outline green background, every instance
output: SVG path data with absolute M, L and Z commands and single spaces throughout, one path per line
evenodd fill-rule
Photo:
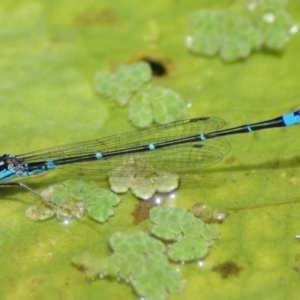
M 60 144 L 97 138 L 134 129 L 127 119 L 127 109 L 101 99 L 94 91 L 94 75 L 99 69 L 112 71 L 119 66 L 146 56 L 162 59 L 168 65 L 168 76 L 153 80 L 160 85 L 174 89 L 191 105 L 186 117 L 219 116 L 226 120 L 228 127 L 272 118 L 299 107 L 299 93 L 300 67 L 299 61 L 300 35 L 296 34 L 280 54 L 266 51 L 255 52 L 245 60 L 234 63 L 224 63 L 219 57 L 209 58 L 189 54 L 184 45 L 184 41 L 189 32 L 188 17 L 198 9 L 225 9 L 231 1 L 181 1 L 163 0 L 146 3 L 139 1 L 14 1 L 2 0 L 0 6 L 0 141 L 2 153 L 18 154 Z M 220 226 L 221 236 L 200 268 L 194 263 L 180 267 L 186 290 L 180 295 L 170 295 L 171 299 L 296 299 L 300 289 L 297 257 L 300 253 L 300 245 L 294 235 L 300 231 L 299 216 L 300 212 L 299 193 L 300 182 L 298 127 L 227 137 L 233 147 L 230 154 L 220 163 L 208 169 L 182 177 L 181 188 L 176 193 L 176 204 L 188 208 L 196 202 L 204 202 L 212 206 L 232 209 L 229 218 Z M 129 194 L 125 195 L 113 218 L 103 226 L 86 218 L 65 227 L 54 219 L 38 223 L 30 222 L 24 215 L 26 208 L 37 200 L 26 191 L 15 189 L 2 189 L 0 205 L 0 298 L 6 299 L 136 299 L 130 286 L 122 283 L 99 280 L 91 283 L 86 281 L 83 273 L 71 266 L 71 258 L 88 250 L 105 257 L 109 254 L 108 238 L 115 231 L 132 232 L 149 228 L 148 221 L 134 226 L 132 214 L 138 201 Z M 80 179 L 76 169 L 70 168 L 69 172 L 55 171 L 44 176 L 31 178 L 24 182 L 38 191 L 69 178 Z M 230 260 L 239 266 L 240 271 L 226 278 L 211 269 Z M 296 21 L 300 19 L 299 4 L 292 0 L 287 9 Z M 106 182 L 99 182 L 100 186 L 107 187 Z

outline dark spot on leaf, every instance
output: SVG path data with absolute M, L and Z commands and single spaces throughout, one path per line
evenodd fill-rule
M 155 206 L 153 204 L 147 203 L 141 201 L 140 203 L 136 205 L 135 209 L 132 213 L 133 219 L 133 224 L 136 225 L 148 219 L 149 219 L 149 214 L 150 210 Z
M 238 266 L 235 262 L 229 261 L 222 264 L 220 264 L 212 268 L 213 271 L 220 273 L 221 277 L 225 279 L 229 276 L 233 275 L 238 276 L 239 274 L 243 269 L 242 267 Z
M 76 23 L 88 26 L 102 24 L 112 25 L 118 23 L 119 19 L 114 10 L 113 10 L 109 8 L 103 8 L 105 9 L 97 10 L 89 10 L 82 13 L 76 17 L 75 21 Z
M 147 57 L 145 57 L 140 60 L 146 62 L 150 65 L 152 72 L 153 76 L 161 77 L 166 76 L 168 75 L 168 71 L 166 66 L 165 63 L 159 60 L 153 58 Z

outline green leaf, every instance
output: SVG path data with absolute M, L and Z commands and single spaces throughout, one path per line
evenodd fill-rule
M 208 252 L 208 246 L 207 242 L 203 239 L 198 238 L 198 239 L 193 238 L 186 236 L 178 240 L 178 242 L 171 245 L 168 250 L 168 254 L 170 258 L 174 261 L 184 262 L 188 261 L 192 261 L 196 259 L 200 259 L 204 257 L 205 257 Z
M 115 214 L 114 213 L 113 206 L 116 206 L 121 201 L 119 197 L 115 194 L 107 190 L 103 190 L 103 189 L 98 188 L 93 190 L 93 194 L 91 195 L 87 198 L 85 200 L 86 207 L 89 214 L 93 219 L 100 222 L 104 222 L 108 220 L 108 218 Z
M 112 234 L 110 240 L 110 244 L 114 252 L 111 256 L 100 260 L 88 254 L 84 254 L 73 259 L 73 264 L 79 268 L 84 269 L 90 279 L 94 279 L 98 273 L 104 276 L 117 277 L 121 278 L 132 285 L 137 294 L 141 297 L 147 297 L 147 299 L 165 299 L 168 293 L 180 293 L 182 290 L 182 285 L 180 277 L 177 271 L 170 265 L 166 256 L 162 254 L 165 250 L 164 244 L 143 232 L 139 232 L 129 235 L 119 232 Z
M 153 120 L 152 109 L 150 103 L 151 99 L 151 95 L 147 92 L 140 92 L 135 94 L 132 98 L 129 103 L 129 118 L 133 123 L 136 126 L 140 128 L 144 128 L 145 127 L 150 126 Z
M 152 1 L 146 4 L 141 1 L 20 1 L 2 0 L 0 7 L 0 90 L 1 116 L 0 120 L 2 153 L 22 154 L 64 144 L 97 139 L 133 130 L 125 111 L 96 94 L 93 82 L 97 70 L 116 70 L 119 66 L 148 57 L 156 59 L 167 67 L 167 74 L 150 82 L 177 91 L 189 105 L 185 118 L 206 117 L 219 117 L 225 120 L 227 128 L 274 118 L 299 106 L 299 68 L 298 64 L 300 44 L 299 33 L 287 36 L 289 40 L 281 52 L 258 50 L 248 58 L 232 64 L 223 63 L 219 58 L 193 55 L 183 47 L 183 39 L 189 33 L 188 20 L 190 15 L 204 8 L 210 11 L 222 11 L 228 4 L 223 1 Z M 299 232 L 299 162 L 297 142 L 299 127 L 290 127 L 227 137 L 231 145 L 231 152 L 217 165 L 180 176 L 180 188 L 166 204 L 188 208 L 197 202 L 208 203 L 212 208 L 223 207 L 231 213 L 219 227 L 221 234 L 216 247 L 211 248 L 202 266 L 191 263 L 173 267 L 180 268 L 184 290 L 181 295 L 169 298 L 197 299 L 202 297 L 209 300 L 228 298 L 235 299 L 298 299 L 299 293 L 299 242 L 294 236 Z M 55 218 L 41 222 L 31 222 L 23 214 L 30 205 L 40 205 L 40 200 L 23 189 L 1 189 L 0 214 L 1 281 L 0 294 L 3 299 L 87 299 L 98 299 L 100 292 L 103 299 L 133 299 L 138 297 L 131 286 L 110 280 L 87 283 L 82 272 L 71 268 L 70 261 L 74 255 L 94 251 L 99 261 L 109 255 L 108 239 L 114 232 L 126 230 L 129 234 L 141 230 L 149 231 L 150 227 L 148 220 L 135 226 L 132 215 L 135 211 L 136 198 L 129 193 L 123 196 L 124 200 L 109 223 L 100 224 L 89 218 L 68 224 L 58 223 Z M 44 175 L 18 179 L 39 193 L 47 187 L 72 178 L 82 181 L 82 167 L 90 167 L 86 177 L 96 181 L 99 187 L 107 187 L 107 181 L 97 177 L 103 162 L 63 166 Z M 299 24 L 300 14 L 297 1 L 271 0 L 267 2 L 283 7 L 294 20 L 294 25 Z M 233 276 L 223 278 L 218 266 Z M 103 276 L 107 268 L 102 261 Z M 94 272 L 95 277 L 102 275 Z
M 258 50 L 263 46 L 276 51 L 280 50 L 285 46 L 291 35 L 291 30 L 294 25 L 293 20 L 286 10 L 286 0 L 271 0 L 269 1 L 235 1 L 229 8 L 222 11 L 211 11 L 205 10 L 199 11 L 193 14 L 190 20 L 192 29 L 192 34 L 188 36 L 186 42 L 187 46 L 193 53 L 206 55 L 210 56 L 215 55 L 219 52 L 221 57 L 226 61 L 234 61 L 239 59 L 248 57 L 253 50 Z
M 156 86 L 153 86 L 149 91 L 151 99 L 151 104 L 153 112 L 153 117 L 155 121 L 159 124 L 163 124 L 175 121 L 183 117 L 186 111 L 186 103 L 183 98 L 179 94 L 174 91 L 170 89 L 165 88 Z
M 144 62 L 139 62 L 134 64 L 126 66 L 121 66 L 117 69 L 115 73 L 110 75 L 107 71 L 101 71 L 96 74 L 95 81 L 96 91 L 101 95 L 109 100 L 115 100 L 121 105 L 125 105 L 128 101 L 134 92 L 138 91 L 144 84 L 150 80 L 151 76 L 151 72 L 150 68 L 148 64 Z

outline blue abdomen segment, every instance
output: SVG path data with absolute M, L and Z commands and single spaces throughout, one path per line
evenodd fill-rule
M 96 160 L 97 159 L 102 159 L 103 157 L 102 153 L 98 151 L 98 152 L 95 153 Z
M 6 165 L 6 167 L 1 169 L 0 172 L 0 182 L 8 181 L 16 178 L 23 177 L 29 177 L 29 176 L 41 174 L 48 171 L 56 168 L 57 166 L 52 161 L 48 161 L 40 164 L 10 164 Z
M 16 173 L 10 170 L 1 170 L 0 173 L 0 182 L 3 181 L 7 181 L 15 178 L 18 176 L 15 174 Z
M 300 124 L 300 110 L 296 110 L 298 111 L 292 112 L 282 116 L 283 121 L 286 127 L 287 126 L 291 126 L 295 125 Z

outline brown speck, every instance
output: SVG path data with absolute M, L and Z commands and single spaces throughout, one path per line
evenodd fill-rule
M 71 285 L 69 283 L 70 279 L 68 276 L 65 281 L 65 285 L 67 286 Z
M 293 269 L 297 272 L 298 275 L 300 275 L 300 267 L 299 266 L 295 266 Z
M 219 272 L 222 278 L 225 279 L 229 276 L 234 275 L 235 275 L 237 278 L 239 274 L 243 269 L 243 268 L 239 266 L 234 262 L 230 261 L 229 261 L 222 264 L 220 264 L 212 268 L 213 271 Z
M 36 293 L 41 287 L 45 282 L 45 279 L 41 278 L 36 278 L 32 279 L 29 285 L 28 289 L 29 293 Z
M 150 210 L 155 206 L 153 204 L 147 203 L 141 201 L 140 203 L 136 205 L 135 209 L 132 213 L 133 219 L 133 224 L 136 225 L 148 219 L 149 219 L 149 214 Z
M 114 10 L 113 10 L 109 8 L 105 8 L 101 10 L 89 10 L 82 13 L 76 17 L 75 22 L 79 24 L 90 26 L 92 25 L 103 24 L 113 25 L 118 23 L 119 19 Z

